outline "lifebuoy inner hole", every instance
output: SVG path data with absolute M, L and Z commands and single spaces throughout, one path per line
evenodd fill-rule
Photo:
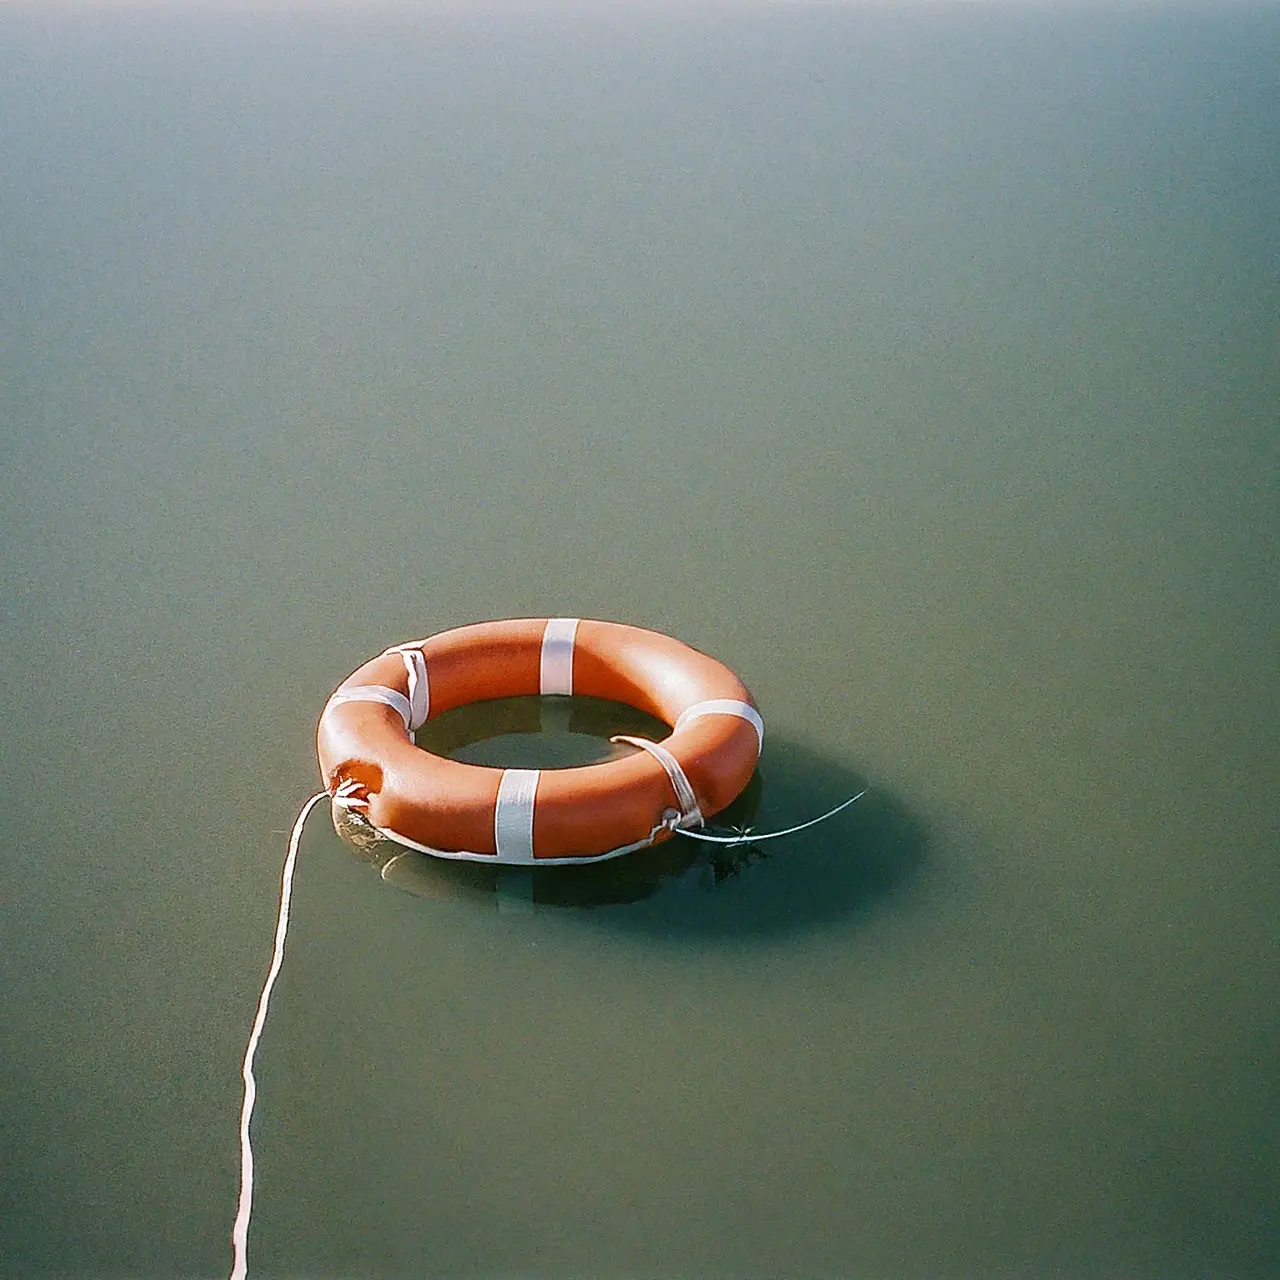
M 553 769 L 589 766 L 633 754 L 638 748 L 608 742 L 611 735 L 626 734 L 660 741 L 671 733 L 671 727 L 648 713 L 625 704 L 592 696 L 530 696 L 483 700 L 452 709 L 424 724 L 414 739 L 425 750 L 470 764 L 501 768 Z

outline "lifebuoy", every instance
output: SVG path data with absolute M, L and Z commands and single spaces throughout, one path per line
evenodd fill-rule
M 471 625 L 391 648 L 354 671 L 331 696 L 320 717 L 316 740 L 320 768 L 334 804 L 366 819 L 382 836 L 439 857 L 522 865 L 581 863 L 608 859 L 662 841 L 678 828 L 696 826 L 735 800 L 752 776 L 763 743 L 763 722 L 746 686 L 727 666 L 679 641 L 652 631 L 611 622 L 558 618 L 505 620 Z M 486 768 L 454 761 L 418 748 L 411 735 L 430 717 L 474 701 L 533 694 L 595 696 L 634 706 L 672 725 L 672 733 L 659 744 L 631 736 L 617 739 L 639 748 L 633 756 L 586 767 L 544 770 Z

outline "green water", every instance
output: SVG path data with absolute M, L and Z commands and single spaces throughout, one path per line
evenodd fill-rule
M 383 879 L 315 816 L 302 844 L 288 954 L 260 1053 L 251 1274 L 263 1277 L 671 1278 L 1270 1277 L 1280 1273 L 1277 513 L 1280 507 L 1280 12 L 1202 7 L 803 9 L 656 17 L 0 15 L 0 533 L 6 829 L 0 913 L 0 1274 L 174 1278 L 226 1274 L 238 1168 L 239 1063 L 269 952 L 285 836 L 316 780 L 313 723 L 336 682 L 385 646 L 471 620 L 518 615 L 599 615 L 657 628 L 715 654 L 751 685 L 769 725 L 753 820 L 785 826 L 869 785 L 866 804 L 723 875 L 697 856 L 596 881 L 521 887 Z

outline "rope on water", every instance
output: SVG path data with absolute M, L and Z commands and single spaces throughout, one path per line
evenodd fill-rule
M 230 1280 L 247 1280 L 247 1241 L 252 1209 L 254 1164 L 251 1140 L 251 1124 L 257 1089 L 253 1066 L 256 1053 L 265 1025 L 271 995 L 282 965 L 289 920 L 293 881 L 301 836 L 308 816 L 317 804 L 330 797 L 325 790 L 311 797 L 302 807 L 293 827 L 282 872 L 279 907 L 272 957 L 260 996 L 242 1064 L 244 1090 L 239 1129 L 241 1158 L 239 1198 L 232 1232 L 233 1262 Z M 753 844 L 794 834 L 814 826 L 836 815 L 866 795 L 865 789 L 817 817 L 780 831 L 759 834 L 717 835 L 702 831 L 676 827 L 674 833 L 693 839 L 724 845 Z
M 716 835 L 701 831 L 684 828 L 676 828 L 676 834 L 702 841 L 725 845 L 756 844 L 762 841 L 788 836 L 816 825 L 839 813 L 867 794 L 867 789 L 863 790 L 821 815 L 805 822 L 776 832 L 758 834 L 750 833 L 728 836 Z
M 254 1165 L 250 1136 L 250 1127 L 256 1094 L 253 1062 L 266 1020 L 270 996 L 281 967 L 288 925 L 293 878 L 300 840 L 307 817 L 320 801 L 328 798 L 328 792 L 321 791 L 309 799 L 303 806 L 294 824 L 282 873 L 279 909 L 272 958 L 258 1004 L 242 1065 L 244 1092 L 240 1122 L 241 1173 L 237 1212 L 232 1232 L 233 1258 L 231 1280 L 244 1280 L 247 1275 L 247 1239 L 252 1206 Z

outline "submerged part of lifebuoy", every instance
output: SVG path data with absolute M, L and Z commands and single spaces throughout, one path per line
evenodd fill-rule
M 751 778 L 763 743 L 763 720 L 743 682 L 715 659 L 660 633 L 611 622 L 556 618 L 506 620 L 470 625 L 389 649 L 353 672 L 331 696 L 319 720 L 317 743 L 320 768 L 334 804 L 365 819 L 379 833 L 401 844 L 440 857 L 523 865 L 591 862 L 658 843 L 679 828 L 695 827 L 733 801 Z M 672 733 L 659 743 L 629 736 L 617 739 L 639 748 L 633 756 L 585 767 L 543 770 L 486 768 L 448 759 L 417 747 L 412 734 L 431 717 L 477 700 L 536 695 L 588 695 L 631 705 L 672 725 Z

